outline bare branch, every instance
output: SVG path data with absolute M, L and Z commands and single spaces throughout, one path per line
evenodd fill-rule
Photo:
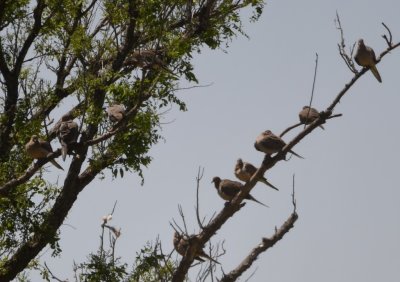
M 288 132 L 293 129 L 303 124 L 300 122 L 296 124 L 289 127 L 282 132 L 279 136 L 282 137 Z
M 199 203 L 199 195 L 200 181 L 202 178 L 204 174 L 204 167 L 202 170 L 199 166 L 198 173 L 196 179 L 197 186 L 196 187 L 196 215 L 198 224 L 201 229 L 203 229 L 203 225 L 201 219 L 200 220 L 200 215 L 199 208 L 200 210 Z
M 68 282 L 68 279 L 62 280 L 56 277 L 51 271 L 47 265 L 45 261 L 44 263 L 45 267 L 50 274 L 52 279 L 54 279 L 60 282 Z
M 259 255 L 275 245 L 279 241 L 283 238 L 283 236 L 291 230 L 294 226 L 294 224 L 298 218 L 298 216 L 296 212 L 296 208 L 294 198 L 294 192 L 292 201 L 294 205 L 294 209 L 292 213 L 289 217 L 283 224 L 275 233 L 272 237 L 268 238 L 262 238 L 262 241 L 254 248 L 252 250 L 244 260 L 233 270 L 227 274 L 226 274 L 221 278 L 220 282 L 231 282 L 236 281 L 238 277 L 242 275 L 257 259 Z
M 341 25 L 340 18 L 338 12 L 336 12 L 336 17 L 335 22 L 337 25 L 336 29 L 337 28 L 340 32 L 341 37 L 341 41 L 338 45 L 339 52 L 342 58 L 346 64 L 350 71 L 356 74 L 358 72 L 355 66 L 352 58 L 355 45 L 355 43 L 354 43 L 352 48 L 350 48 L 350 55 L 348 55 L 345 49 L 346 45 L 345 44 L 344 33 Z
M 178 206 L 179 213 L 182 219 L 185 231 L 186 236 L 187 235 L 189 234 L 188 231 L 185 218 L 182 207 L 183 206 L 179 205 Z
M 386 24 L 383 21 L 382 24 L 388 32 L 389 34 L 389 40 L 386 35 L 387 34 L 382 35 L 382 36 L 385 40 L 388 45 L 389 48 L 393 46 L 392 38 L 392 34 L 390 30 Z
M 254 276 L 258 269 L 258 267 L 255 268 L 255 269 L 244 282 L 246 282 L 250 281 L 250 279 Z
M 309 104 L 309 108 L 307 113 L 306 120 L 308 120 L 311 107 L 313 99 L 315 86 L 317 72 L 318 64 L 318 53 L 316 53 L 315 67 L 314 74 L 313 82 L 312 87 L 311 95 Z M 306 125 L 307 124 L 304 124 L 304 128 Z

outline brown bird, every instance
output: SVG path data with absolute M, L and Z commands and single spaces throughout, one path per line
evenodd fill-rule
M 299 115 L 300 123 L 308 125 L 320 117 L 319 112 L 314 108 L 312 108 L 308 106 L 304 106 L 302 110 L 300 111 Z M 325 128 L 321 125 L 318 126 L 323 129 Z
M 61 144 L 62 148 L 61 146 L 62 157 L 65 162 L 66 157 L 67 153 L 71 149 L 67 147 L 72 145 L 76 143 L 79 134 L 78 129 L 78 124 L 71 119 L 71 117 L 63 117 L 60 125 L 57 131 L 57 135 Z
M 257 150 L 265 153 L 269 155 L 280 151 L 286 144 L 282 139 L 274 134 L 269 130 L 267 130 L 263 132 L 256 138 L 256 141 L 254 145 L 256 149 Z M 291 150 L 288 151 L 300 158 L 304 158 Z
M 258 169 L 253 165 L 252 164 L 247 162 L 243 162 L 241 158 L 239 158 L 236 163 L 234 171 L 235 176 L 240 180 L 246 182 L 250 180 L 250 179 Z M 261 177 L 258 181 L 263 183 L 272 188 L 278 191 L 280 190 L 270 183 L 269 183 L 265 177 Z
M 189 246 L 189 241 L 186 235 L 180 234 L 176 231 L 175 231 L 173 239 L 174 248 L 180 255 L 184 256 Z M 199 250 L 195 257 L 196 260 L 203 262 L 206 261 L 201 257 L 203 257 L 214 262 L 215 263 L 220 264 L 219 262 L 212 258 L 208 255 L 202 250 Z
M 128 60 L 142 68 L 145 69 L 164 70 L 175 76 L 177 75 L 167 67 L 167 63 L 161 58 L 166 56 L 164 55 L 162 50 L 142 50 L 139 52 L 135 52 L 132 57 Z
M 226 179 L 221 180 L 219 177 L 214 177 L 212 180 L 218 193 L 221 198 L 229 202 L 242 190 L 243 186 L 240 182 L 230 180 Z M 254 201 L 266 207 L 268 207 L 268 206 L 255 199 L 252 195 L 248 194 L 245 198 L 246 199 Z
M 358 47 L 355 54 L 354 58 L 357 64 L 363 67 L 365 67 L 369 68 L 377 80 L 381 83 L 382 81 L 381 77 L 376 67 L 377 60 L 376 57 L 374 50 L 372 48 L 365 45 L 363 39 L 359 39 L 358 42 Z
M 40 159 L 45 158 L 50 154 L 53 152 L 52 148 L 49 142 L 41 140 L 39 140 L 38 136 L 34 135 L 33 134 L 30 140 L 25 146 L 26 151 L 29 156 L 35 159 Z M 62 170 L 64 169 L 53 159 L 49 160 L 53 165 Z
M 113 122 L 117 122 L 121 120 L 125 117 L 125 107 L 122 105 L 118 104 L 114 104 L 106 109 L 106 111 L 110 120 Z

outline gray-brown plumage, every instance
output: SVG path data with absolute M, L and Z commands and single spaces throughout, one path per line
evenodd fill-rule
M 35 135 L 33 135 L 30 140 L 25 146 L 26 151 L 29 156 L 35 159 L 40 159 L 45 158 L 50 154 L 53 152 L 52 148 L 49 142 L 41 140 Z M 62 170 L 64 169 L 53 159 L 49 160 L 53 165 Z
M 376 67 L 377 60 L 376 57 L 374 50 L 372 48 L 365 45 L 363 39 L 359 39 L 358 42 L 358 47 L 355 54 L 354 58 L 357 64 L 363 67 L 365 67 L 369 68 L 377 80 L 381 83 L 382 81 L 381 77 Z
M 219 177 L 214 177 L 212 180 L 218 193 L 221 198 L 225 200 L 230 202 L 241 190 L 243 187 L 242 183 L 239 182 L 226 179 L 221 180 Z M 245 198 L 246 199 L 254 201 L 266 207 L 268 207 L 268 206 L 255 199 L 252 195 L 248 194 Z
M 65 161 L 67 153 L 68 153 L 70 149 L 69 146 L 76 143 L 79 133 L 78 124 L 75 122 L 69 117 L 63 117 L 60 125 L 57 131 L 57 135 L 61 144 L 61 148 L 62 156 L 63 160 Z
M 110 120 L 113 122 L 117 122 L 123 119 L 125 115 L 125 107 L 122 105 L 118 104 L 114 104 L 106 109 L 106 111 Z
M 236 163 L 234 171 L 235 176 L 240 180 L 246 182 L 248 182 L 254 174 L 258 169 L 253 165 L 252 164 L 247 162 L 243 162 L 241 158 L 239 158 Z M 278 191 L 278 190 L 280 190 L 270 183 L 269 183 L 265 177 L 261 177 L 258 181 L 263 183 L 272 188 Z
M 128 58 L 128 61 L 132 61 L 132 63 L 137 65 L 142 68 L 145 69 L 164 70 L 175 76 L 177 76 L 167 67 L 167 63 L 161 58 L 165 57 L 162 50 L 142 50 L 139 52 L 134 53 L 130 60 Z
M 184 256 L 186 253 L 188 246 L 189 248 L 189 243 L 188 239 L 185 235 L 179 234 L 179 233 L 175 231 L 173 239 L 173 244 L 175 249 L 180 255 Z M 214 262 L 218 264 L 220 264 L 219 262 L 212 258 L 208 255 L 202 250 L 199 250 L 195 257 L 196 260 L 203 262 L 206 261 L 201 257 L 203 257 Z
M 256 141 L 254 145 L 256 149 L 257 150 L 265 153 L 269 155 L 279 152 L 286 144 L 282 139 L 274 134 L 269 130 L 267 130 L 263 132 L 256 138 Z M 304 158 L 291 150 L 289 150 L 289 152 L 300 158 Z
M 312 108 L 308 106 L 304 106 L 302 110 L 299 113 L 299 118 L 301 123 L 306 125 L 311 123 L 320 117 L 319 112 L 314 108 Z M 323 129 L 325 128 L 321 125 L 318 126 Z

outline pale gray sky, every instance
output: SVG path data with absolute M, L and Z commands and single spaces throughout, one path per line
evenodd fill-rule
M 172 250 L 172 230 L 168 223 L 172 218 L 179 219 L 177 205 L 182 204 L 191 231 L 198 231 L 194 211 L 197 168 L 201 165 L 206 170 L 201 186 L 201 214 L 209 216 L 222 208 L 224 203 L 217 195 L 211 181 L 213 176 L 234 179 L 233 168 L 238 156 L 259 166 L 264 156 L 252 147 L 256 136 L 263 130 L 270 129 L 277 134 L 296 122 L 299 110 L 309 102 L 314 68 L 315 53 L 319 53 L 319 65 L 313 106 L 324 110 L 352 76 L 339 55 L 336 47 L 340 37 L 334 23 L 336 10 L 340 14 L 348 46 L 360 37 L 379 54 L 387 45 L 381 37 L 384 31 L 381 21 L 391 27 L 395 42 L 400 40 L 399 12 L 400 4 L 398 0 L 346 0 L 335 1 L 305 0 L 301 1 L 269 1 L 260 22 L 245 25 L 245 29 L 251 38 L 239 37 L 231 43 L 228 52 L 206 50 L 195 58 L 196 71 L 201 84 L 213 83 L 211 87 L 180 91 L 179 96 L 188 104 L 189 112 L 183 113 L 173 110 L 165 118 L 165 122 L 176 120 L 162 128 L 166 142 L 153 147 L 150 153 L 154 160 L 145 172 L 145 184 L 141 188 L 139 179 L 133 175 L 126 175 L 123 179 L 95 181 L 81 193 L 66 222 L 74 226 L 76 230 L 64 225 L 61 232 L 63 253 L 59 259 L 51 260 L 44 256 L 52 270 L 59 277 L 72 279 L 72 262 L 83 262 L 87 254 L 98 249 L 101 217 L 109 212 L 117 199 L 118 205 L 111 224 L 122 227 L 122 236 L 118 242 L 117 253 L 126 262 L 132 265 L 136 252 L 149 240 L 154 240 L 159 234 L 165 250 Z M 377 65 L 384 83 L 379 84 L 370 72 L 366 73 L 342 100 L 334 112 L 343 114 L 342 118 L 330 120 L 325 126 L 325 131 L 318 129 L 295 147 L 295 151 L 304 156 L 305 160 L 294 158 L 287 162 L 281 162 L 267 173 L 267 178 L 281 189 L 278 193 L 259 183 L 252 192 L 255 197 L 272 207 L 268 209 L 251 202 L 224 226 L 212 241 L 226 240 L 227 255 L 219 259 L 226 273 L 236 266 L 241 260 L 263 237 L 272 235 L 276 226 L 280 226 L 292 212 L 291 198 L 292 174 L 296 174 L 296 194 L 299 218 L 294 228 L 272 249 L 263 254 L 241 281 L 258 267 L 251 281 L 291 282 L 295 281 L 354 282 L 399 281 L 400 255 L 400 188 L 397 182 L 399 152 L 396 147 L 400 142 L 398 108 L 400 101 L 399 81 L 400 50 L 396 50 Z M 288 140 L 299 130 L 295 130 L 284 138 Z

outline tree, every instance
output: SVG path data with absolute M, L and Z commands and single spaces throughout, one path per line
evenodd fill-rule
M 141 174 L 141 168 L 151 162 L 147 152 L 161 138 L 159 131 L 161 110 L 175 103 L 184 111 L 186 105 L 174 95 L 180 76 L 197 83 L 191 63 L 191 53 L 199 51 L 204 44 L 214 49 L 229 41 L 236 33 L 242 33 L 238 11 L 246 6 L 253 6 L 256 20 L 263 8 L 262 1 L 204 1 L 93 1 L 89 2 L 75 1 L 2 2 L 0 22 L 2 29 L 0 60 L 1 81 L 4 93 L 0 132 L 1 168 L 0 184 L 2 227 L 1 225 L 2 259 L 0 280 L 9 281 L 25 268 L 47 244 L 51 245 L 55 255 L 61 251 L 58 245 L 58 230 L 79 194 L 96 177 L 110 170 L 114 177 L 123 176 L 126 171 Z M 198 217 L 200 232 L 191 235 L 183 228 L 177 232 L 186 233 L 188 245 L 179 264 L 175 264 L 158 251 L 158 242 L 146 246 L 138 256 L 134 273 L 127 273 L 125 266 L 114 257 L 113 248 L 105 251 L 102 243 L 97 254 L 90 254 L 88 261 L 76 266 L 86 281 L 104 280 L 109 281 L 126 278 L 135 280 L 152 281 L 165 272 L 168 280 L 183 281 L 193 261 L 210 238 L 233 216 L 244 207 L 243 200 L 263 174 L 278 162 L 284 160 L 287 153 L 306 136 L 333 116 L 333 109 L 350 88 L 368 69 L 356 70 L 352 64 L 351 56 L 341 53 L 355 75 L 326 110 L 319 112 L 319 117 L 302 131 L 274 156 L 266 154 L 260 167 L 234 199 L 225 205 L 221 212 L 206 224 Z M 66 152 L 59 149 L 42 157 L 29 169 L 31 161 L 23 148 L 33 134 L 39 135 L 44 140 L 50 141 L 63 135 L 64 122 L 72 119 L 78 122 L 79 138 L 77 142 L 68 142 L 66 151 L 72 160 L 65 178 L 60 186 L 49 178 L 43 166 Z M 251 265 L 258 255 L 278 242 L 292 227 L 297 218 L 295 199 L 293 194 L 294 211 L 271 238 L 263 238 L 237 268 L 223 275 L 222 281 L 234 281 Z M 124 104 L 122 116 L 108 121 L 103 109 L 115 104 Z M 378 61 L 400 44 L 393 43 L 391 38 L 386 37 L 387 49 L 378 55 Z M 101 227 L 110 229 L 118 239 L 118 231 L 104 223 Z M 59 106 L 66 102 L 68 109 Z M 55 139 L 53 145 L 59 146 Z
M 1 225 L 0 230 L 1 250 L 0 281 L 10 281 L 28 265 L 46 245 L 50 244 L 55 254 L 61 251 L 57 244 L 58 230 L 74 203 L 79 193 L 96 177 L 108 170 L 116 177 L 127 171 L 141 174 L 141 167 L 149 164 L 151 159 L 146 153 L 161 137 L 158 130 L 160 110 L 172 104 L 178 105 L 181 110 L 186 110 L 185 104 L 174 95 L 180 77 L 192 82 L 197 82 L 190 60 L 192 52 L 199 52 L 204 44 L 215 50 L 242 31 L 239 10 L 250 6 L 254 12 L 252 21 L 261 16 L 263 1 L 190 1 L 134 1 L 76 1 L 40 0 L 35 1 L 0 1 L 0 25 L 1 29 L 0 56 L 1 85 L 2 91 L 0 129 L 0 195 Z M 70 143 L 68 150 L 71 160 L 66 177 L 60 183 L 50 180 L 44 165 L 62 155 L 56 140 L 62 120 L 74 120 L 78 122 L 79 136 L 77 142 Z M 33 134 L 59 148 L 41 158 L 30 167 L 32 160 L 26 153 L 24 147 Z M 123 119 L 113 123 L 108 121 L 102 109 L 114 104 L 123 104 L 126 110 Z

